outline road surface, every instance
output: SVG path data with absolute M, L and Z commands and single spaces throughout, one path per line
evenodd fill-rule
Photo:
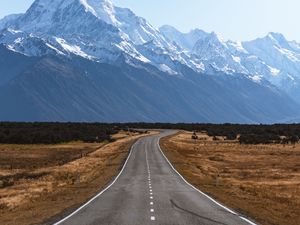
M 56 223 L 56 225 L 153 225 L 157 224 L 162 225 L 244 225 L 255 224 L 242 217 L 228 209 L 194 188 L 185 181 L 173 168 L 162 153 L 158 144 L 160 138 L 167 135 L 171 135 L 172 131 L 166 131 L 158 135 L 144 138 L 137 141 L 134 145 L 123 169 L 117 178 L 105 191 L 100 193 L 91 201 L 67 217 Z

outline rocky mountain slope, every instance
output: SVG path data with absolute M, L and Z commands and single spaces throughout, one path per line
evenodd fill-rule
M 289 42 L 287 46 L 280 42 L 271 58 L 264 56 L 256 42 L 243 43 L 230 41 L 225 42 L 215 33 L 210 34 L 197 29 L 186 35 L 169 26 L 157 30 L 144 19 L 135 15 L 131 10 L 114 6 L 109 0 L 36 0 L 25 14 L 19 14 L 6 17 L 0 21 L 0 120 L 27 121 L 93 121 L 116 122 L 141 121 L 152 122 L 204 122 L 269 123 L 295 119 L 300 111 L 298 103 L 292 99 L 291 91 L 296 91 L 296 75 L 297 67 L 286 72 L 284 68 L 278 68 L 278 64 L 269 62 L 278 59 L 274 54 L 278 52 L 285 52 L 285 58 L 289 62 L 297 59 L 298 44 Z M 294 83 L 282 81 L 289 75 L 295 79 Z M 283 85 L 290 85 L 291 92 L 284 92 Z M 287 64 L 282 62 L 282 66 Z

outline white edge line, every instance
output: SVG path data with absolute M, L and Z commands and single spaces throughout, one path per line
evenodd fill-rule
M 86 203 L 80 207 L 72 213 L 63 219 L 58 222 L 57 222 L 52 225 L 58 225 L 62 223 L 70 218 L 76 214 L 81 210 L 91 203 L 105 192 L 115 183 L 123 172 L 129 160 L 132 153 L 133 148 L 137 143 L 140 140 L 137 140 L 131 147 L 130 152 L 120 172 L 110 185 L 109 185 L 103 190 L 91 199 Z
M 203 195 L 216 204 L 232 214 L 237 215 L 238 217 L 252 225 L 259 225 L 255 223 L 233 211 L 225 206 L 218 202 L 214 199 L 208 195 L 204 193 L 191 184 L 187 181 L 186 180 L 174 167 L 163 152 L 160 146 L 160 139 L 159 137 L 157 144 L 159 148 L 159 149 L 166 160 L 170 166 L 179 176 L 185 183 L 198 192 Z
M 252 225 L 257 225 L 257 224 L 242 216 L 239 216 L 241 219 L 247 222 Z

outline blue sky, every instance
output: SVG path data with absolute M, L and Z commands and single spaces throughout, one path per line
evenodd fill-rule
M 300 42 L 300 28 L 299 30 L 300 15 L 299 11 L 300 7 L 300 0 L 150 0 L 112 0 L 117 5 L 127 7 L 132 9 L 136 14 L 145 18 L 156 27 L 166 24 L 172 25 L 182 31 L 186 32 L 193 28 L 200 28 L 206 31 L 214 31 L 222 36 L 226 39 L 241 40 L 249 40 L 266 35 L 270 31 L 283 33 L 289 40 L 296 40 Z M 29 7 L 33 0 L 2 0 L 0 8 L 0 18 L 10 13 L 23 12 Z

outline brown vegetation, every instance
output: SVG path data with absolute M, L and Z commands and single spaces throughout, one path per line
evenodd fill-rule
M 53 145 L 0 145 L 0 224 L 11 225 L 40 224 L 47 219 L 51 224 L 51 219 L 62 212 L 67 213 L 79 206 L 98 192 L 116 176 L 128 154 L 131 145 L 135 142 L 137 138 L 144 135 L 128 135 L 124 131 L 112 137 L 118 140 L 112 143 L 82 143 L 78 142 Z
M 292 145 L 275 144 L 261 145 L 240 145 L 237 140 L 230 141 L 223 137 L 218 137 L 213 140 L 213 137 L 209 137 L 205 134 L 197 133 L 198 139 L 192 139 L 193 133 L 183 132 L 173 136 L 165 138 L 161 140 L 161 145 L 167 156 L 179 172 L 191 183 L 226 205 L 240 212 L 249 216 L 264 225 L 300 225 L 300 144 Z

